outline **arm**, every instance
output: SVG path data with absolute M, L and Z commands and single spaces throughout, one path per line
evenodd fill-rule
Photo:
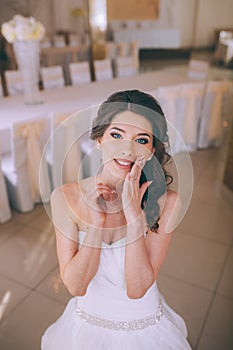
M 149 183 L 144 183 L 140 189 L 138 179 L 140 175 L 140 168 L 136 162 L 130 173 L 127 177 L 124 186 L 123 195 L 123 199 L 128 205 L 124 206 L 124 211 L 127 223 L 127 241 L 125 261 L 125 274 L 127 289 L 127 293 L 130 298 L 139 298 L 143 296 L 156 279 L 159 271 L 165 259 L 172 234 L 166 234 L 171 233 L 168 229 L 168 225 L 171 220 L 171 216 L 174 216 L 174 207 L 177 202 L 179 202 L 177 194 L 175 192 L 169 191 L 167 193 L 165 205 L 161 214 L 159 222 L 160 226 L 157 234 L 150 231 L 149 232 L 146 239 L 144 238 L 145 228 L 142 211 L 140 207 L 141 199 Z
M 64 192 L 69 192 L 69 186 L 63 188 L 59 188 L 54 191 L 51 197 L 51 203 L 53 218 L 53 222 L 55 227 L 57 247 L 57 252 L 61 277 L 64 283 L 71 294 L 80 296 L 84 295 L 90 282 L 96 273 L 99 265 L 102 237 L 102 230 L 101 226 L 102 222 L 99 221 L 97 225 L 98 227 L 90 226 L 83 243 L 80 249 L 78 251 L 77 235 L 78 237 L 78 229 L 75 223 L 74 216 L 67 202 Z
M 149 230 L 146 239 L 142 236 L 126 246 L 126 260 L 125 271 L 127 287 L 127 293 L 130 298 L 139 298 L 143 296 L 157 278 L 160 269 L 164 263 L 172 236 L 171 232 L 168 232 L 167 227 L 174 210 L 175 205 L 179 206 L 179 200 L 178 195 L 174 192 L 168 190 L 165 205 L 160 217 L 158 233 L 155 233 Z M 131 238 L 133 231 L 135 235 L 139 232 L 143 233 L 143 227 L 136 224 L 134 227 L 129 227 Z

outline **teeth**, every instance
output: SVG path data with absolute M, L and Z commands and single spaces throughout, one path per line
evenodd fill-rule
M 120 165 L 127 166 L 131 164 L 131 162 L 126 162 L 118 160 L 117 161 Z

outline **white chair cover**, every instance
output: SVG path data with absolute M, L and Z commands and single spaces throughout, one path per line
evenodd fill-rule
M 54 35 L 52 41 L 53 39 L 53 46 L 58 47 L 62 47 L 66 46 L 65 39 L 66 38 L 62 35 Z
M 110 59 L 111 60 L 115 59 L 117 56 L 117 44 L 114 42 L 106 42 L 105 45 L 106 54 L 106 58 Z
M 3 89 L 1 79 L 0 80 L 0 97 L 3 97 Z
M 129 44 L 129 56 L 133 57 L 135 62 L 135 66 L 138 70 L 139 68 L 139 48 L 138 41 L 130 41 Z
M 229 81 L 209 81 L 206 88 L 201 116 L 198 143 L 198 148 L 206 148 L 209 146 L 217 146 L 221 143 L 222 135 L 222 118 L 223 102 L 223 98 L 225 94 L 230 94 L 232 87 L 232 83 Z
M 7 221 L 11 218 L 11 211 L 10 209 L 8 195 L 5 180 L 2 172 L 1 161 L 1 154 L 0 156 L 0 223 L 3 223 Z M 3 154 L 5 150 L 1 149 L 3 148 L 1 147 L 5 145 L 1 143 L 2 139 L 4 139 L 5 135 L 5 130 L 1 130 L 0 133 L 0 153 Z
M 160 104 L 167 120 L 171 123 L 172 127 L 168 123 L 168 131 L 170 146 L 171 154 L 175 154 L 180 152 L 184 150 L 184 146 L 177 137 L 177 136 L 174 132 L 174 128 L 177 128 L 177 125 L 182 125 L 183 121 L 182 120 L 182 116 L 179 116 L 178 111 L 179 113 L 179 101 L 181 86 L 179 85 L 175 85 L 173 86 L 166 86 L 160 87 L 155 91 L 155 96 Z M 180 133 L 181 129 L 177 129 L 178 133 Z
M 74 114 L 65 114 L 61 115 L 55 114 L 51 114 L 51 134 L 46 154 L 46 158 L 49 166 L 53 189 L 65 183 L 76 182 L 85 177 L 90 176 L 96 173 L 100 164 L 100 159 L 97 151 L 95 147 L 95 143 L 89 139 L 89 134 L 91 126 L 91 120 L 96 114 L 96 107 L 92 107 L 92 109 L 84 110 Z
M 42 67 L 41 70 L 43 85 L 44 89 L 47 90 L 45 89 L 59 88 L 64 86 L 65 84 L 64 76 L 62 67 L 57 65 L 57 66 L 46 67 Z
M 50 119 L 50 137 L 48 145 L 46 152 L 46 158 L 48 162 L 52 185 L 53 189 L 59 186 L 63 183 L 76 182 L 78 178 L 78 173 L 81 162 L 81 152 L 77 144 L 75 125 L 72 120 L 71 113 L 65 114 L 51 114 Z
M 74 33 L 70 33 L 69 36 L 69 45 L 72 46 L 77 46 L 81 44 L 81 42 L 79 34 Z
M 80 62 L 70 63 L 69 66 L 70 77 L 72 85 L 80 85 L 85 83 L 89 83 L 91 82 L 91 78 L 90 71 L 89 62 L 85 61 L 84 62 Z
M 46 36 L 45 36 L 41 42 L 41 48 L 48 48 L 52 46 L 51 40 L 50 37 Z
M 95 77 L 97 81 L 108 80 L 113 78 L 113 74 L 111 60 L 109 59 L 105 59 L 101 60 L 94 60 L 94 63 Z
M 203 101 L 205 84 L 203 83 L 190 83 L 186 84 L 182 84 L 180 88 L 179 104 L 178 121 L 179 130 L 182 136 L 187 147 L 187 150 L 191 152 L 195 151 L 197 148 L 198 130 L 201 113 L 201 110 Z
M 136 62 L 135 63 L 135 58 L 131 56 L 127 56 L 129 57 L 120 57 L 116 58 L 115 62 L 115 66 L 116 76 L 120 78 L 120 77 L 124 77 L 136 75 L 138 72 L 138 66 Z
M 195 79 L 199 79 L 202 80 L 207 78 L 208 74 L 209 66 L 209 62 L 200 60 L 191 59 L 189 62 L 188 71 L 188 77 Z
M 42 159 L 42 154 L 43 148 L 48 139 L 48 122 L 47 118 L 40 118 L 27 122 L 16 123 L 12 125 L 11 134 L 11 154 L 4 157 L 2 161 L 2 169 L 6 179 L 10 201 L 13 207 L 20 211 L 24 212 L 32 210 L 35 202 L 40 202 L 42 196 L 44 201 L 49 201 L 51 189 L 47 165 Z
M 127 57 L 129 54 L 129 42 L 123 41 L 118 41 L 117 44 L 117 57 Z
M 22 75 L 20 71 L 16 70 L 6 70 L 4 74 L 5 74 L 5 77 L 8 95 L 12 96 L 16 95 L 20 95 L 23 94 L 23 84 Z
M 11 219 L 11 212 L 9 204 L 8 196 L 7 191 L 5 180 L 1 169 L 1 163 L 0 166 L 0 223 L 3 223 Z

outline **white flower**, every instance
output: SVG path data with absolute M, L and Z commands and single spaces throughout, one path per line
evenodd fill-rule
M 24 17 L 20 15 L 15 15 L 11 21 L 3 23 L 2 26 L 1 30 L 4 37 L 5 37 L 8 42 L 12 43 L 17 40 L 19 41 L 28 40 L 40 40 L 43 38 L 45 33 L 45 29 L 43 25 L 38 21 L 37 21 L 32 17 Z

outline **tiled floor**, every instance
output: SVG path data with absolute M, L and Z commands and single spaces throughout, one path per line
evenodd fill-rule
M 191 154 L 195 177 L 192 201 L 185 218 L 175 232 L 166 261 L 161 271 L 158 281 L 159 287 L 170 305 L 183 316 L 187 324 L 189 335 L 189 340 L 193 349 L 200 350 L 233 350 L 233 282 L 232 278 L 233 264 L 233 218 L 232 211 L 233 205 L 231 199 L 224 194 L 221 179 L 224 167 L 224 162 L 226 151 L 227 137 L 225 143 L 218 149 L 201 150 Z M 39 350 L 41 337 L 44 331 L 62 312 L 70 296 L 60 282 L 55 249 L 55 241 L 51 223 L 42 205 L 38 205 L 33 212 L 26 214 L 14 213 L 13 219 L 0 227 L 0 350 Z

